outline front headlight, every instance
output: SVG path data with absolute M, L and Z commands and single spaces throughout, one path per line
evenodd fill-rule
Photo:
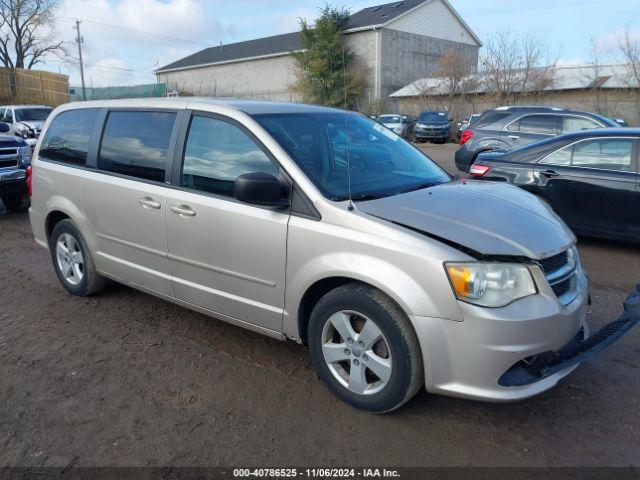
M 29 130 L 25 125 L 21 124 L 20 124 L 15 127 L 14 131 L 16 135 L 21 137 L 23 138 L 27 138 Z
M 445 268 L 455 294 L 458 299 L 475 305 L 494 308 L 503 307 L 517 300 L 538 293 L 528 267 L 522 264 L 471 262 L 469 263 L 446 263 Z
M 32 152 L 30 147 L 28 146 L 22 146 L 18 148 L 18 153 L 20 164 L 20 166 L 25 166 L 30 164 L 31 162 L 31 158 Z

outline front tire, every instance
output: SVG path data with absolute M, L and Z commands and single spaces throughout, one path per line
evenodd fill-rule
M 417 337 L 406 315 L 395 302 L 377 289 L 357 283 L 350 283 L 329 292 L 318 302 L 311 314 L 308 332 L 308 342 L 312 361 L 319 376 L 334 394 L 354 407 L 376 413 L 384 413 L 397 409 L 412 398 L 424 384 L 423 364 Z
M 85 297 L 98 293 L 106 287 L 106 279 L 97 273 L 89 250 L 83 237 L 71 220 L 65 219 L 56 224 L 51 235 L 49 243 L 55 271 L 60 281 L 66 290 L 73 295 Z

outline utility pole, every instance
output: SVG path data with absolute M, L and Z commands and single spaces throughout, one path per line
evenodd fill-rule
M 76 24 L 75 28 L 77 31 L 77 40 L 79 57 L 82 88 L 83 98 L 86 102 L 86 92 L 84 74 L 82 54 L 82 47 L 83 39 L 80 33 L 80 21 L 76 19 Z

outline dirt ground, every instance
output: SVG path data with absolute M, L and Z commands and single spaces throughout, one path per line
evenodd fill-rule
M 315 376 L 306 349 L 293 343 L 278 342 L 200 315 L 120 285 L 92 299 L 71 298 L 57 282 L 47 251 L 35 245 L 25 214 L 0 215 L 0 466 L 62 465 L 75 460 L 82 466 L 148 466 L 165 465 L 218 466 L 356 465 L 419 466 L 517 465 L 522 466 L 640 466 L 640 327 L 591 362 L 582 366 L 554 389 L 533 399 L 515 404 L 488 404 L 429 395 L 424 392 L 395 414 L 376 416 L 360 412 L 338 401 Z M 589 314 L 594 328 L 619 316 L 622 301 L 640 279 L 640 248 L 620 243 L 580 239 L 580 253 L 592 279 L 593 305 Z M 435 159 L 446 163 L 451 146 L 430 148 Z

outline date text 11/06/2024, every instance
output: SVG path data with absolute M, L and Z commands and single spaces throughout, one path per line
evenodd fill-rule
M 233 469 L 233 478 L 244 478 L 248 477 L 265 478 L 293 478 L 297 477 L 318 478 L 399 478 L 400 474 L 397 470 L 382 468 L 366 468 L 360 469 L 346 468 L 315 468 L 307 469 L 285 468 L 259 468 L 255 469 Z

